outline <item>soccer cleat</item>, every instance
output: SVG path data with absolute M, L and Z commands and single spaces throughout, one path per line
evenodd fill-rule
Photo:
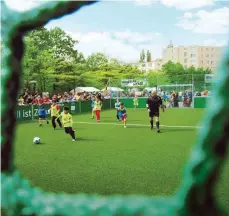
M 158 128 L 157 133 L 160 133 L 160 129 L 159 130 Z
M 94 116 L 92 116 L 91 119 L 94 119 Z
M 74 142 L 77 140 L 73 139 L 71 140 Z
M 49 124 L 49 121 L 47 121 L 47 124 Z
M 150 126 L 151 130 L 153 130 L 153 126 Z
M 126 126 L 123 127 L 126 128 Z

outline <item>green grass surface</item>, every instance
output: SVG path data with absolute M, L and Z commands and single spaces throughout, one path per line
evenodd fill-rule
M 188 158 L 192 147 L 195 142 L 197 133 L 196 128 L 172 127 L 161 127 L 162 134 L 157 134 L 155 130 L 151 131 L 148 126 L 149 124 L 148 115 L 145 109 L 134 110 L 128 110 L 128 122 L 130 125 L 125 129 L 115 120 L 115 110 L 103 111 L 101 114 L 101 124 L 96 123 L 95 120 L 90 120 L 90 114 L 80 115 L 74 116 L 74 122 L 88 122 L 86 123 L 74 123 L 74 127 L 76 131 L 77 142 L 72 142 L 71 137 L 65 134 L 63 130 L 53 130 L 51 125 L 46 125 L 42 128 L 38 128 L 38 122 L 26 123 L 21 123 L 17 125 L 16 147 L 16 165 L 23 175 L 30 180 L 33 185 L 41 187 L 47 191 L 75 193 L 79 192 L 90 193 L 97 193 L 105 195 L 116 194 L 170 195 L 174 193 L 180 184 L 182 176 L 182 172 L 185 162 Z M 203 115 L 204 111 L 200 109 L 168 109 L 165 113 L 161 113 L 160 119 L 161 125 L 174 126 L 197 126 Z M 229 203 L 228 192 L 229 165 L 227 161 L 225 164 L 221 179 L 217 189 L 220 201 L 224 204 Z M 35 136 L 41 137 L 42 144 L 38 145 L 33 144 L 32 141 Z

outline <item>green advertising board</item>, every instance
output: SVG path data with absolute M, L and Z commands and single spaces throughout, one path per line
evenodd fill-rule
M 32 106 L 30 105 L 26 106 L 19 106 L 17 107 L 16 116 L 17 120 L 22 121 L 27 120 L 31 120 L 33 119 Z

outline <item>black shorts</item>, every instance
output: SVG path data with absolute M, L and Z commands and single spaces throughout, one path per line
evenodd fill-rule
M 74 132 L 73 131 L 72 127 L 64 127 L 65 131 L 65 133 L 69 134 L 70 132 Z
M 150 118 L 155 117 L 159 117 L 159 110 L 151 110 L 149 113 L 149 117 L 152 117 Z

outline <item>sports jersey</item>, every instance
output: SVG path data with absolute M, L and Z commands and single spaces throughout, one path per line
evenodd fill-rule
M 134 105 L 137 105 L 138 103 L 138 99 L 136 98 L 133 99 Z
M 154 110 L 158 110 L 160 106 L 161 104 L 162 106 L 162 101 L 161 97 L 160 97 L 156 95 L 156 96 L 149 97 L 147 101 L 147 105 L 146 103 L 147 108 L 151 110 L 151 111 Z
M 59 114 L 60 109 L 58 105 L 51 105 L 51 109 L 50 107 L 51 111 L 51 116 L 57 117 Z
M 95 100 L 91 100 L 91 107 L 94 108 L 94 106 Z
M 64 127 L 72 127 L 72 122 L 73 124 L 72 119 L 72 115 L 68 113 L 66 115 L 63 111 L 58 117 L 58 118 L 61 117 L 62 117 L 62 122 Z
M 46 115 L 46 111 L 44 106 L 42 105 L 38 107 L 39 116 L 43 116 Z
M 101 110 L 102 105 L 101 101 L 95 101 L 94 104 L 94 110 Z
M 120 102 L 116 102 L 115 105 L 115 109 L 119 109 L 120 107 Z
M 127 117 L 127 115 L 126 108 L 122 107 L 124 108 L 120 108 L 118 111 L 119 118 Z

